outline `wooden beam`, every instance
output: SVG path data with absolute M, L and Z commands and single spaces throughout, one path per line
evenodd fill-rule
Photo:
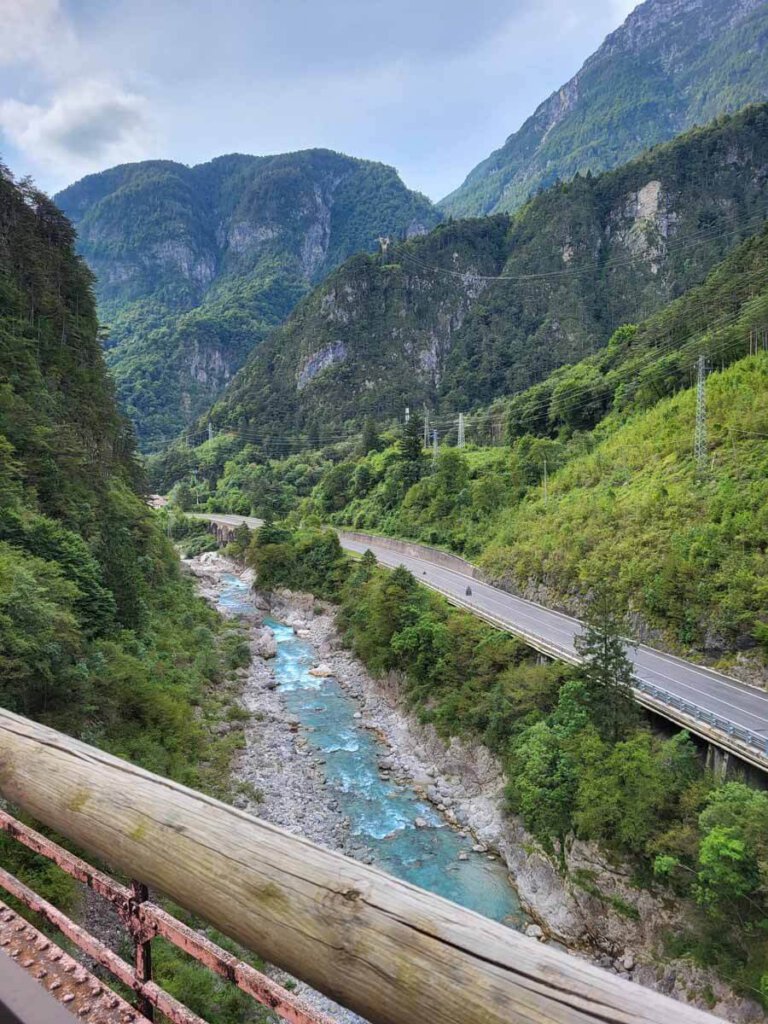
M 267 960 L 283 968 L 375 1024 L 643 1024 L 703 1024 L 714 1017 L 623 980 L 372 868 L 331 852 L 226 805 L 9 712 L 0 710 L 0 794 L 114 867 L 153 886 Z

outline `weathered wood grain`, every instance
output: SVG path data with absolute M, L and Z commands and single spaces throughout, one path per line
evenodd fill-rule
M 149 773 L 59 733 L 5 711 L 0 711 L 0 794 L 114 867 L 153 886 L 269 961 L 280 966 L 376 1024 L 640 1024 L 702 1024 L 715 1018 L 632 984 L 374 869 L 323 849 L 224 804 Z

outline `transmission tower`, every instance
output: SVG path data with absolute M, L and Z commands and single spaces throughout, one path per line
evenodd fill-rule
M 707 372 L 705 355 L 700 355 L 698 362 L 696 412 L 694 451 L 697 475 L 701 477 L 705 472 L 707 459 L 707 433 L 706 410 L 706 389 L 705 385 Z
M 435 428 L 432 432 L 432 446 L 433 450 L 432 455 L 433 467 L 435 466 L 437 461 L 438 455 L 438 432 Z
M 405 424 L 408 424 L 410 419 L 410 409 L 409 407 L 405 407 L 405 416 L 404 420 Z
M 459 448 L 463 448 L 465 445 L 465 431 L 464 414 L 460 412 L 458 420 L 458 439 L 457 443 Z

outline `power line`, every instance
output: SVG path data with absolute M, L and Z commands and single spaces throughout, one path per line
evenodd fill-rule
M 230 443 L 235 444 L 239 438 L 244 444 L 262 445 L 278 454 L 298 454 L 302 451 L 320 449 L 337 444 L 355 441 L 360 437 L 360 431 L 348 432 L 325 432 L 317 440 L 305 434 L 282 435 L 255 431 L 249 428 L 231 428 Z M 703 324 L 689 335 L 646 350 L 646 367 L 671 349 L 684 354 L 686 345 L 704 334 L 725 329 L 747 315 L 743 307 L 749 300 L 747 296 L 742 296 L 739 308 L 715 321 Z M 560 388 L 560 396 L 569 401 L 571 410 L 578 410 L 591 401 L 589 385 L 572 384 L 569 390 Z M 478 412 L 474 417 L 476 427 L 487 425 L 493 429 L 509 417 L 508 408 L 495 412 L 491 409 Z M 208 437 L 203 431 L 185 434 L 180 437 L 168 438 L 165 450 L 180 444 L 190 446 L 211 439 L 212 424 L 208 424 Z M 609 370 L 612 384 L 619 384 L 635 376 L 645 368 L 634 364 L 624 369 Z M 527 414 L 533 416 L 543 415 L 551 400 L 551 395 L 547 394 L 527 405 Z M 716 345 L 707 345 L 711 357 L 738 346 L 740 342 L 725 339 Z M 451 429 L 456 423 L 446 415 L 431 420 L 431 426 Z M 660 381 L 679 376 L 679 369 L 674 367 L 663 373 L 657 374 L 655 380 Z M 765 279 L 765 271 L 761 269 L 744 276 L 742 280 Z M 522 391 L 503 400 L 508 403 L 526 392 Z M 526 390 L 536 386 L 537 382 L 531 384 Z M 566 371 L 569 364 L 565 364 L 562 369 Z M 573 400 L 582 397 L 582 403 Z M 161 454 L 162 449 L 151 454 Z
M 558 270 L 529 274 L 507 275 L 503 274 L 493 275 L 480 274 L 470 270 L 459 270 L 427 263 L 403 246 L 397 252 L 397 257 L 409 261 L 423 270 L 444 274 L 462 279 L 469 278 L 480 281 L 535 282 L 566 277 L 576 276 L 592 272 L 596 269 L 613 269 L 631 265 L 639 260 L 648 260 L 648 254 L 640 251 L 628 255 L 602 261 L 595 259 L 589 261 L 586 265 L 567 267 Z M 753 224 L 762 224 L 768 214 L 767 209 L 730 228 L 718 230 L 706 229 L 688 234 L 668 243 L 664 251 L 665 256 L 708 241 L 742 231 Z
M 274 435 L 233 428 L 222 432 L 216 437 L 221 447 L 252 444 L 261 445 L 278 454 L 299 454 L 303 451 L 318 450 L 337 444 L 353 442 L 360 438 L 360 431 L 328 435 L 315 441 L 306 435 Z M 481 411 L 469 419 L 472 427 L 503 425 L 510 414 L 508 409 L 495 412 Z M 572 411 L 584 408 L 592 399 L 586 397 L 589 389 L 587 385 L 572 385 L 568 397 Z M 655 358 L 669 350 L 682 351 L 685 343 L 699 337 L 702 331 L 698 331 L 683 339 L 648 350 L 648 355 Z M 637 375 L 643 367 L 631 366 L 627 372 L 615 371 L 611 383 L 617 385 Z M 456 428 L 456 420 L 447 415 L 430 421 L 430 427 L 445 429 Z M 551 402 L 551 396 L 547 395 L 528 408 L 529 415 L 543 414 Z M 709 345 L 709 352 L 713 357 L 731 350 L 735 347 L 733 342 L 725 340 L 718 345 Z M 201 443 L 209 439 L 204 431 L 197 434 L 183 436 L 182 444 L 192 447 L 197 439 Z M 657 383 L 679 376 L 678 368 L 672 368 L 654 377 Z M 741 311 L 722 319 L 717 326 L 725 327 L 739 319 L 743 315 Z M 465 444 L 467 419 L 461 414 L 464 424 L 464 438 Z M 174 438 L 168 449 L 178 443 L 179 439 Z M 576 401 L 580 397 L 587 400 Z

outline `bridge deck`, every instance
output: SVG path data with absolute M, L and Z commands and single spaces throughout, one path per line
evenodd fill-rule
M 5 955 L 42 987 L 70 1013 L 88 1024 L 144 1024 L 146 1018 L 41 932 L 0 901 L 0 956 Z M 27 993 L 19 1006 L 6 1001 L 6 1006 L 16 1019 L 26 1023 L 35 1020 L 52 1021 L 53 1013 L 47 1002 L 41 1004 Z M 4 1002 L 19 994 L 24 982 L 5 969 L 0 974 L 0 1009 Z

